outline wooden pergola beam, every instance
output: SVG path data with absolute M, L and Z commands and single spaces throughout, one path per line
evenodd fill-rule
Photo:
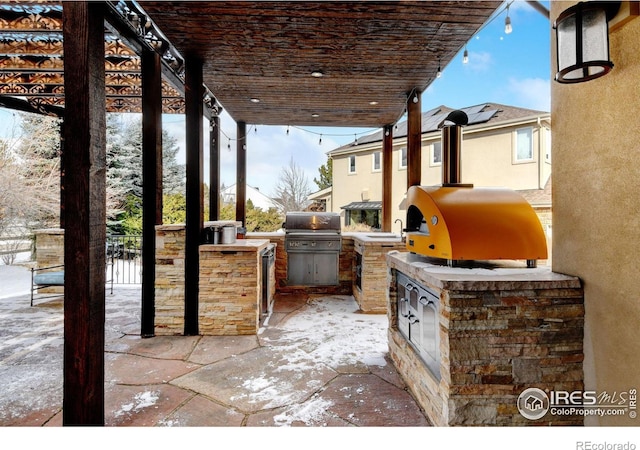
M 412 186 L 421 184 L 421 92 L 415 90 L 408 95 L 407 104 L 407 114 L 408 112 L 407 129 L 407 188 Z
M 204 90 L 202 82 L 203 76 L 203 68 L 202 61 L 193 57 L 187 57 L 186 62 L 185 98 L 186 144 L 186 213 L 185 236 L 185 310 L 184 335 L 197 335 L 199 331 L 198 316 L 199 312 L 199 249 L 203 228 L 203 133 L 202 129 L 203 121 L 203 100 Z
M 210 133 L 209 138 L 210 150 L 209 159 L 210 157 L 209 172 L 209 221 L 219 220 L 220 216 L 220 135 L 220 119 L 218 115 L 213 115 L 210 120 Z
M 163 161 L 162 153 L 162 77 L 160 55 L 145 49 L 142 55 L 142 135 L 143 159 L 142 170 L 143 184 L 142 269 L 142 292 L 141 337 L 151 337 L 155 335 L 155 287 L 156 269 L 155 265 L 156 247 L 155 225 L 162 225 L 162 195 L 163 191 L 162 180 Z
M 246 226 L 246 191 L 247 143 L 246 123 L 240 120 L 237 124 L 237 144 L 236 181 L 236 220 L 241 222 L 242 226 Z
M 89 2 L 66 2 L 63 16 L 64 48 L 65 54 L 75 56 L 65 61 L 65 81 L 66 101 L 64 135 L 65 153 L 64 163 L 65 219 L 64 261 L 65 267 L 64 318 L 63 421 L 63 425 L 104 425 L 104 363 L 106 202 L 106 127 L 104 69 L 104 4 Z
M 382 176 L 383 180 L 382 193 L 382 231 L 390 232 L 392 226 L 391 222 L 392 216 L 392 173 L 393 131 L 393 125 L 388 125 L 383 128 L 382 168 L 383 172 Z

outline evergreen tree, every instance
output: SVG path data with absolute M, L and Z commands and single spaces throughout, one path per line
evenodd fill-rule
M 108 165 L 107 176 L 109 185 L 119 196 L 120 213 L 117 217 L 118 221 L 109 223 L 112 232 L 119 233 L 138 233 L 141 226 L 142 196 L 143 187 L 142 174 L 142 125 L 140 119 L 122 123 L 117 116 L 108 117 L 108 137 L 107 141 Z M 162 133 L 163 151 L 163 194 L 170 196 L 184 196 L 185 182 L 185 167 L 176 160 L 179 149 L 176 138 L 170 135 L 165 129 Z M 174 212 L 169 211 L 169 216 L 174 216 Z M 172 199 L 173 205 L 177 199 Z
M 332 160 L 329 156 L 327 159 L 327 163 L 319 167 L 319 179 L 315 178 L 314 177 L 314 181 L 320 190 L 322 190 L 332 186 Z

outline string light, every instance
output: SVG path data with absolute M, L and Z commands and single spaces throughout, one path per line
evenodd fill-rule
M 437 72 L 436 77 L 439 78 L 440 78 L 442 74 L 441 70 L 441 66 L 440 57 L 439 60 Z
M 468 51 L 465 44 L 465 47 L 463 55 L 463 64 L 467 64 L 469 61 Z
M 348 133 L 336 133 L 326 134 L 329 136 L 338 137 L 342 137 L 349 136 L 353 135 L 355 140 L 354 145 L 358 145 L 358 136 L 373 134 L 380 129 L 369 129 L 361 132 L 352 134 Z M 287 125 L 286 132 L 287 136 L 290 134 L 290 129 L 294 128 L 306 133 L 319 135 L 319 145 L 322 145 L 322 139 L 326 133 L 322 132 L 315 132 L 315 131 L 296 126 Z M 231 151 L 231 141 L 239 141 L 241 139 L 233 138 L 225 133 L 221 126 L 220 128 L 220 132 L 228 141 L 227 147 Z M 257 125 L 254 125 L 254 132 L 257 132 Z M 246 136 L 242 139 L 248 139 L 248 136 Z M 397 130 L 397 123 L 396 128 Z M 245 146 L 246 149 L 246 143 Z
M 509 13 L 509 8 L 510 4 L 508 4 L 506 9 L 507 13 L 507 15 L 505 19 L 505 28 L 504 30 L 505 34 L 510 34 L 512 31 L 511 18 L 510 20 Z

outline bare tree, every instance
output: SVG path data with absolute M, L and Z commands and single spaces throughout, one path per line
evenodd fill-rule
M 308 202 L 307 196 L 311 193 L 308 180 L 303 171 L 291 158 L 288 167 L 283 167 L 276 185 L 274 197 L 283 205 L 285 213 L 291 211 L 301 211 L 307 208 Z
M 59 139 L 57 147 L 50 146 L 51 135 L 57 133 L 57 123 L 43 121 L 33 127 L 31 136 L 14 132 L 0 144 L 0 214 L 0 228 L 9 233 L 27 229 L 53 225 L 58 220 L 60 190 L 59 185 L 60 163 L 58 155 L 59 151 Z M 9 231 L 12 227 L 16 231 Z

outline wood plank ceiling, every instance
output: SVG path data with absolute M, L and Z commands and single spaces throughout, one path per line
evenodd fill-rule
M 435 79 L 438 68 L 446 65 L 501 5 L 503 1 L 443 1 L 273 2 L 269 1 L 247 2 L 185 2 L 143 1 L 137 3 L 183 58 L 199 58 L 204 64 L 204 83 L 234 120 L 252 124 L 281 125 L 376 127 L 395 123 L 404 112 L 408 95 L 414 90 L 422 91 Z M 0 95 L 24 96 L 32 103 L 63 104 L 62 74 L 61 7 L 55 3 L 18 2 L 0 5 Z M 112 33 L 108 33 L 105 48 L 109 110 L 134 111 L 139 103 L 139 58 Z M 167 85 L 164 102 L 165 112 L 181 112 L 182 104 L 177 92 Z M 130 2 L 117 1 L 116 5 L 135 5 Z M 322 77 L 312 77 L 313 71 L 321 71 Z

